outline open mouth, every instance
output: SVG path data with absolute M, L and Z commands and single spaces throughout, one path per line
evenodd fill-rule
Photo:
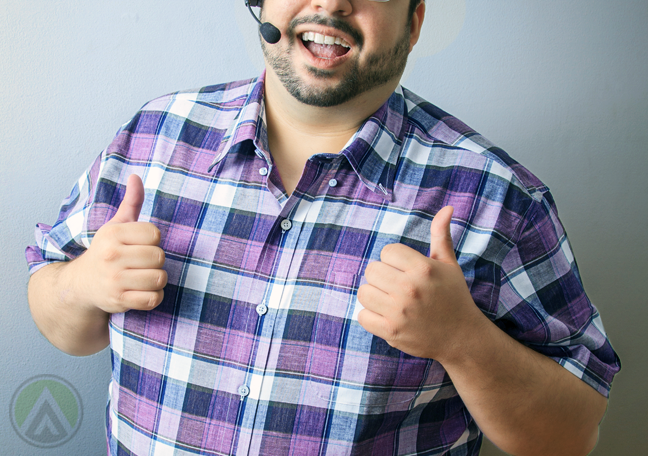
M 304 46 L 317 58 L 327 60 L 338 58 L 348 53 L 352 46 L 342 38 L 322 34 L 314 32 L 305 32 L 301 34 L 301 39 Z

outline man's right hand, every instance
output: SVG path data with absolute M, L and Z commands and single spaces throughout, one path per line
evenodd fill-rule
M 163 289 L 167 282 L 167 272 L 162 269 L 165 259 L 164 251 L 159 247 L 160 239 L 160 230 L 152 224 L 137 221 L 144 201 L 144 188 L 140 177 L 134 174 L 129 177 L 125 196 L 113 218 L 97 231 L 87 251 L 69 265 L 74 265 L 76 298 L 78 302 L 108 313 L 121 313 L 132 309 L 141 310 L 151 310 L 160 304 L 163 298 Z

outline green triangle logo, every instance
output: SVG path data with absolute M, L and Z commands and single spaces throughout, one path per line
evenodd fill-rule
M 74 387 L 64 379 L 50 375 L 45 375 L 32 378 L 23 383 L 15 392 L 12 399 L 10 411 L 12 424 L 17 434 L 25 441 L 31 445 L 42 448 L 53 448 L 64 444 L 72 438 L 80 426 L 82 418 L 82 404 L 80 396 Z

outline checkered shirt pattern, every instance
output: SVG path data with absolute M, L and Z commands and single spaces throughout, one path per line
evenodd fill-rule
M 415 358 L 397 350 L 359 326 L 357 291 L 369 262 L 378 260 L 383 246 L 400 242 L 428 255 L 429 227 L 436 212 L 448 204 L 455 207 L 451 228 L 455 251 L 476 304 L 499 327 L 519 341 L 556 361 L 605 396 L 620 363 L 605 335 L 598 312 L 585 295 L 572 253 L 549 191 L 536 177 L 463 123 L 401 87 L 359 129 L 340 154 L 312 155 L 292 196 L 285 193 L 269 152 L 263 102 L 264 74 L 259 78 L 166 95 L 145 105 L 76 183 L 54 226 L 37 225 L 37 245 L 26 248 L 31 273 L 52 262 L 71 260 L 84 252 L 96 231 L 114 215 L 124 195 L 128 175 L 135 173 L 143 178 L 146 197 L 139 221 L 153 222 L 161 231 L 169 281 L 161 305 L 151 312 L 133 311 L 111 316 L 112 378 L 107 411 L 108 443 L 112 455 L 477 455 L 483 437 L 442 366 L 436 360 Z

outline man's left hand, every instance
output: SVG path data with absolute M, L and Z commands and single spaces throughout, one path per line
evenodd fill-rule
M 442 363 L 460 354 L 462 341 L 467 337 L 476 337 L 479 328 L 487 319 L 475 304 L 470 294 L 462 271 L 456 259 L 449 227 L 454 209 L 450 205 L 440 210 L 433 219 L 430 230 L 431 238 L 429 258 L 413 249 L 402 244 L 391 244 L 383 248 L 380 261 L 369 264 L 365 273 L 367 283 L 359 287 L 358 298 L 364 309 L 358 314 L 358 321 L 367 331 L 385 340 L 391 346 L 413 356 L 436 359 Z

